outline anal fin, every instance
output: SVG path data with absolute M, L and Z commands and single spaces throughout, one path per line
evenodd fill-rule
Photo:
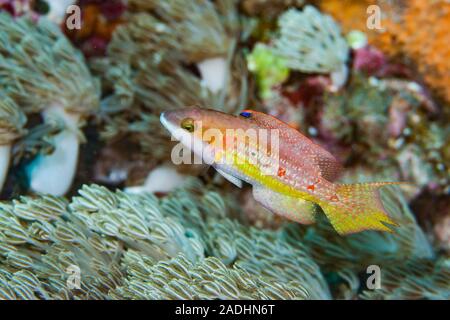
M 287 219 L 303 224 L 311 224 L 315 222 L 315 216 L 317 207 L 313 202 L 298 198 L 287 196 L 279 193 L 260 186 L 253 186 L 253 194 L 256 201 L 274 213 L 279 215 Z

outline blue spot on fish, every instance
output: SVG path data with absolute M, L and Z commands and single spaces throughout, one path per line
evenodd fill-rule
M 250 118 L 251 117 L 251 113 L 249 112 L 242 112 L 241 111 L 240 116 L 247 118 Z

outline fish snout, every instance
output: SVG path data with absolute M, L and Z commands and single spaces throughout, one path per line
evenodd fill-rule
M 182 115 L 180 115 L 180 113 L 176 111 L 166 111 L 160 114 L 160 121 L 163 125 L 165 127 L 168 129 L 169 129 L 169 127 L 177 126 L 181 123 L 182 119 Z

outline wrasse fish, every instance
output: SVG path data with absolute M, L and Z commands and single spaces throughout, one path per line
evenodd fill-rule
M 242 180 L 252 185 L 255 200 L 274 213 L 302 224 L 311 224 L 315 222 L 318 206 L 320 206 L 337 232 L 342 235 L 368 230 L 392 231 L 388 225 L 399 226 L 388 215 L 381 202 L 379 188 L 383 186 L 400 183 L 394 182 L 384 182 L 349 184 L 334 183 L 342 169 L 337 160 L 327 151 L 285 123 L 272 116 L 259 112 L 248 110 L 241 112 L 239 116 L 231 115 L 216 111 L 198 108 L 188 108 L 182 110 L 168 111 L 161 114 L 160 121 L 176 140 L 213 167 L 228 180 L 242 188 Z M 270 132 L 270 136 L 278 139 L 263 139 L 251 140 L 249 132 Z M 260 147 L 265 142 L 265 149 Z

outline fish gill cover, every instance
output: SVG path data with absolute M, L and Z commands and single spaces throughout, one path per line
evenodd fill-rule
M 450 299 L 450 129 L 448 29 L 449 2 L 417 0 L 395 4 L 385 1 L 230 0 L 110 1 L 62 1 L 0 0 L 0 190 L 0 299 Z M 194 105 L 236 115 L 245 109 L 264 112 L 290 125 L 334 156 L 344 169 L 337 182 L 346 184 L 379 181 L 404 181 L 411 185 L 383 187 L 380 196 L 384 209 L 398 225 L 390 232 L 368 230 L 344 236 L 337 233 L 320 208 L 301 201 L 295 209 L 315 216 L 315 224 L 303 225 L 271 213 L 256 200 L 247 184 L 241 190 L 202 165 L 174 165 L 171 161 L 176 144 L 160 122 L 161 113 Z M 69 27 L 78 11 L 65 11 L 70 4 L 81 10 L 81 29 Z M 373 268 L 380 270 L 379 288 L 369 285 Z

